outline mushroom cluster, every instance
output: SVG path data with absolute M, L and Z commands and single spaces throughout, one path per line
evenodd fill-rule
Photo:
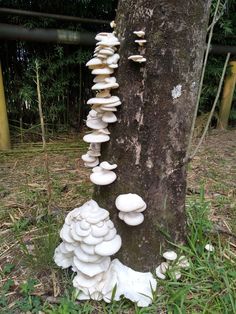
M 178 258 L 177 259 L 177 254 L 173 251 L 168 251 L 164 253 L 163 252 L 163 256 L 166 260 L 166 262 L 162 262 L 156 269 L 156 276 L 160 279 L 166 279 L 166 276 L 167 270 L 171 276 L 177 280 L 180 279 L 181 275 L 181 268 L 185 268 L 183 269 L 189 268 L 190 265 L 186 257 L 185 256 L 181 256 Z
M 133 61 L 136 62 L 141 63 L 146 62 L 146 58 L 143 58 L 145 57 L 141 54 L 142 52 L 142 48 L 147 41 L 146 40 L 145 38 L 144 40 L 145 32 L 141 30 L 140 31 L 136 31 L 132 32 L 140 39 L 136 39 L 135 42 L 136 43 L 139 45 L 140 50 L 140 54 L 136 55 L 132 55 L 128 57 L 128 59 Z
M 84 141 L 91 144 L 88 151 L 82 158 L 86 167 L 95 167 L 99 164 L 99 160 L 101 145 L 101 143 L 109 141 L 110 137 L 110 133 L 107 128 L 109 123 L 113 123 L 117 121 L 117 116 L 113 113 L 117 111 L 117 107 L 121 105 L 119 97 L 110 95 L 111 90 L 119 87 L 119 85 L 116 81 L 116 79 L 113 75 L 114 71 L 118 66 L 118 62 L 120 57 L 116 50 L 120 43 L 114 33 L 103 32 L 98 34 L 95 38 L 98 42 L 95 49 L 93 58 L 86 64 L 95 76 L 93 82 L 95 83 L 91 89 L 97 91 L 96 97 L 91 98 L 86 103 L 92 106 L 87 117 L 86 124 L 88 128 L 92 129 L 91 133 L 87 134 L 83 137 Z M 96 173 L 98 169 L 95 169 L 93 174 Z
M 119 212 L 118 217 L 122 220 L 127 224 L 132 226 L 136 226 L 142 223 L 144 219 L 144 215 L 142 213 L 146 208 L 147 207 L 145 202 L 144 201 L 139 195 L 131 193 L 127 193 L 129 194 L 123 194 L 119 195 L 116 199 L 115 204 Z
M 97 185 L 106 185 L 110 184 L 115 181 L 117 176 L 116 175 L 112 170 L 113 170 L 118 167 L 117 166 L 116 164 L 109 164 L 108 162 L 104 161 L 103 163 L 102 161 L 98 167 L 94 167 L 92 170 L 93 173 L 90 176 L 90 181 Z
M 73 271 L 77 273 L 73 281 L 73 284 L 80 292 L 78 299 L 102 299 L 103 295 L 101 291 L 104 286 L 107 276 L 106 272 L 108 271 L 111 261 L 110 256 L 116 253 L 121 248 L 121 238 L 117 233 L 113 223 L 109 218 L 109 211 L 99 207 L 95 201 L 90 200 L 82 206 L 71 211 L 65 219 L 65 222 L 60 232 L 60 236 L 63 241 L 55 250 L 54 259 L 57 265 L 63 268 L 67 268 L 71 266 Z M 114 286 L 109 285 L 110 290 L 105 293 L 110 295 Z

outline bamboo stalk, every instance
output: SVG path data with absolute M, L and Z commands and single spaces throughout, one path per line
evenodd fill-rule
M 49 214 L 51 210 L 50 208 L 51 196 L 51 187 L 49 166 L 47 149 L 46 145 L 45 132 L 45 127 L 43 115 L 42 106 L 42 101 L 40 88 L 39 73 L 39 64 L 37 60 L 35 61 L 36 75 L 37 94 L 38 98 L 38 105 L 40 120 L 42 135 L 43 149 L 45 162 L 46 178 L 47 184 L 48 204 L 47 213 Z
M 197 145 L 189 159 L 190 160 L 192 160 L 198 151 L 204 139 L 208 129 L 217 104 L 220 94 L 222 87 L 225 74 L 228 63 L 230 57 L 230 53 L 228 53 L 226 58 L 220 81 L 219 84 L 216 96 L 210 113 L 206 124 L 202 135 Z

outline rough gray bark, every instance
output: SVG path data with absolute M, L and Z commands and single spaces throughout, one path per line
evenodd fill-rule
M 96 187 L 94 198 L 102 206 L 110 211 L 112 219 L 122 238 L 123 243 L 118 255 L 121 261 L 137 270 L 145 271 L 154 269 L 160 260 L 160 249 L 171 247 L 166 240 L 170 240 L 176 243 L 184 242 L 186 234 L 185 200 L 186 178 L 186 168 L 183 164 L 197 94 L 205 42 L 210 0 L 185 0 L 181 1 L 169 0 L 152 1 L 148 0 L 121 0 L 118 7 L 116 32 L 121 42 L 119 53 L 121 57 L 117 74 L 117 80 L 120 86 L 116 94 L 121 98 L 122 104 L 118 112 L 118 122 L 109 127 L 111 134 L 111 141 L 102 146 L 102 159 L 118 165 L 117 172 L 118 178 L 112 185 L 101 187 Z M 118 218 L 118 212 L 114 205 L 116 197 L 123 193 L 136 193 L 143 197 L 147 204 L 144 223 L 136 227 L 128 226 Z M 146 34 L 145 38 L 147 42 L 141 53 L 147 58 L 147 62 L 141 65 L 128 60 L 128 56 L 132 54 L 139 54 L 138 45 L 133 41 L 138 38 L 132 33 L 136 30 L 144 30 Z M 181 87 L 181 92 L 176 94 L 175 90 Z

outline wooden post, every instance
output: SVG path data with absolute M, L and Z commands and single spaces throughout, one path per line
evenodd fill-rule
M 8 120 L 6 106 L 4 91 L 3 78 L 2 74 L 1 61 L 0 64 L 0 150 L 3 150 L 10 149 L 10 136 Z
M 226 77 L 220 106 L 219 117 L 217 127 L 219 129 L 227 129 L 230 112 L 235 88 L 236 80 L 236 61 L 231 61 L 229 62 L 230 68 L 230 72 L 228 76 Z

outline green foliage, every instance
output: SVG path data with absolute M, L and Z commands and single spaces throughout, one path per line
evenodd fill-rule
M 212 44 L 227 45 L 236 45 L 236 38 L 234 35 L 236 32 L 236 0 L 222 0 L 220 6 L 217 16 L 218 16 L 218 20 L 215 26 L 212 40 Z M 210 54 L 207 65 L 205 74 L 204 81 L 201 98 L 200 102 L 199 113 L 209 112 L 211 108 L 216 94 L 224 63 L 225 59 L 225 55 L 214 55 Z M 217 0 L 212 1 L 211 18 L 213 17 L 214 11 L 216 6 Z M 234 114 L 232 113 L 230 118 L 234 121 Z M 233 100 L 235 101 L 236 97 L 236 92 Z M 232 108 L 232 111 L 236 110 Z

